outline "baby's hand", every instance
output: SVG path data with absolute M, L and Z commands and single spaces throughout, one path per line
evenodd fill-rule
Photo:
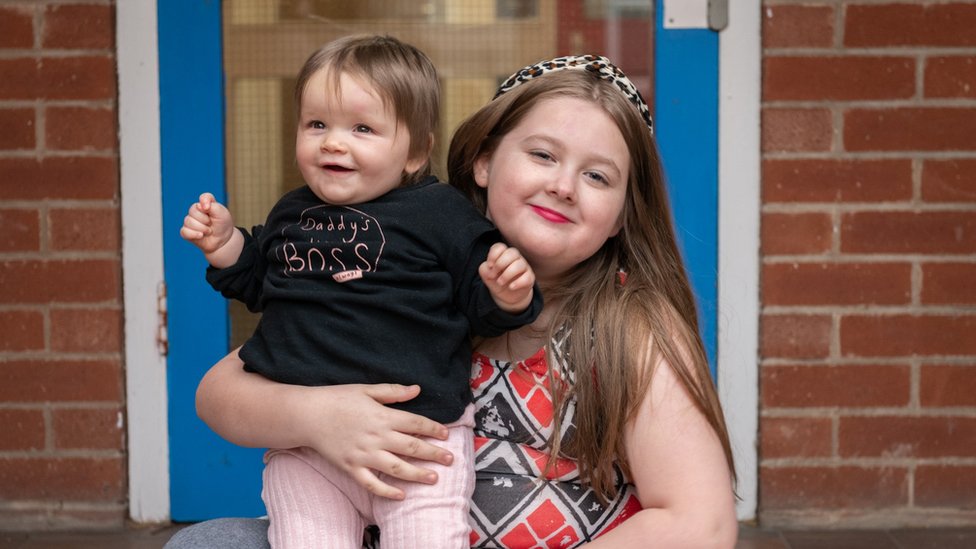
M 204 193 L 199 196 L 199 201 L 191 205 L 180 232 L 181 237 L 194 244 L 206 254 L 211 254 L 218 250 L 230 241 L 235 229 L 233 219 L 228 209 L 217 201 L 211 193 Z
M 535 275 L 528 263 L 517 249 L 501 243 L 496 243 L 490 248 L 486 261 L 479 266 L 479 274 L 489 290 L 496 304 L 503 310 L 509 313 L 518 313 L 524 311 L 531 302 Z

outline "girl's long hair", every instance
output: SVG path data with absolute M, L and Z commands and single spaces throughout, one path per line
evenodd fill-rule
M 631 163 L 621 231 L 556 285 L 544 288 L 547 307 L 555 307 L 547 341 L 562 327 L 570 327 L 568 344 L 561 357 L 576 379 L 569 396 L 553 391 L 555 410 L 563 410 L 567 398 L 576 398 L 575 433 L 569 440 L 560 440 L 562 413 L 555 414 L 550 456 L 569 455 L 578 461 L 581 475 L 602 499 L 614 494 L 616 462 L 629 472 L 624 442 L 625 425 L 634 418 L 649 387 L 652 369 L 661 363 L 671 368 L 712 427 L 721 444 L 733 479 L 735 472 L 728 433 L 699 332 L 696 305 L 676 241 L 660 158 L 649 128 L 634 107 L 612 84 L 583 71 L 566 70 L 540 76 L 503 94 L 465 120 L 456 131 L 448 153 L 449 182 L 464 192 L 482 211 L 487 211 L 487 192 L 474 182 L 473 165 L 478 156 L 493 153 L 501 139 L 524 118 L 534 105 L 547 99 L 570 97 L 593 102 L 605 109 L 615 122 L 627 142 Z M 620 284 L 617 274 L 626 271 L 626 283 Z M 557 364 L 549 348 L 549 365 Z

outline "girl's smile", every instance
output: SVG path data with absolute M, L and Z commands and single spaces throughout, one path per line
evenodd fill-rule
M 571 221 L 563 215 L 553 210 L 538 206 L 532 205 L 531 207 L 535 210 L 538 215 L 543 218 L 554 223 L 568 223 Z

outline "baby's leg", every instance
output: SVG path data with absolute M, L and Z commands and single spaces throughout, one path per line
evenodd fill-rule
M 361 547 L 366 522 L 360 511 L 368 504 L 360 489 L 352 481 L 344 482 L 345 476 L 327 464 L 312 451 L 305 449 L 273 450 L 268 452 L 263 476 L 264 482 L 262 494 L 270 520 L 268 538 L 273 548 L 278 549 L 321 547 L 354 549 Z M 351 485 L 353 492 L 346 492 Z
M 416 465 L 434 470 L 438 475 L 438 483 L 431 485 L 403 481 L 393 478 L 383 477 L 384 481 L 402 489 L 407 497 L 402 501 L 395 501 L 377 497 L 373 499 L 373 510 L 380 529 L 380 544 L 383 549 L 457 549 L 470 547 L 470 527 L 468 521 L 470 500 L 474 487 L 473 440 L 473 406 L 468 406 L 462 418 L 448 426 L 450 433 L 447 441 L 430 440 L 454 453 L 454 463 L 449 467 L 425 462 L 413 461 Z

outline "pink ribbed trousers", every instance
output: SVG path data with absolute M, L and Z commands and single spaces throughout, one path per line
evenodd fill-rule
M 361 549 L 365 525 L 375 524 L 380 527 L 382 547 L 394 549 L 457 549 L 470 547 L 468 518 L 470 498 L 474 487 L 473 454 L 473 405 L 469 405 L 460 419 L 448 425 L 450 434 L 447 441 L 430 440 L 454 453 L 454 462 L 448 467 L 429 462 L 413 462 L 418 465 L 435 471 L 438 475 L 437 483 L 430 485 L 404 481 L 380 474 L 380 479 L 403 490 L 407 498 L 397 501 L 375 496 L 309 448 L 277 449 L 266 452 L 262 496 L 270 518 L 269 541 L 274 549 L 328 548 Z

